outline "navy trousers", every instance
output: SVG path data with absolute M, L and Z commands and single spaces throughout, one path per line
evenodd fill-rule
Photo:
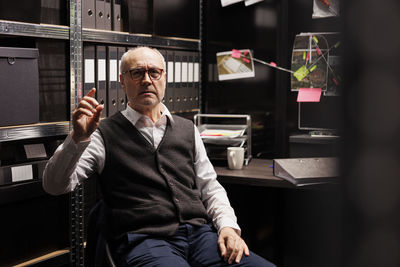
M 239 264 L 234 263 L 230 265 L 222 259 L 217 242 L 218 237 L 215 228 L 210 224 L 205 224 L 199 227 L 193 226 L 189 224 L 185 224 L 180 226 L 178 230 L 174 236 L 166 238 L 155 238 L 151 236 L 143 234 L 127 234 L 125 240 L 120 243 L 114 250 L 114 257 L 120 266 L 149 267 L 198 267 L 202 266 L 215 267 L 226 266 L 239 267 L 272 267 L 276 266 L 252 252 L 250 252 L 250 256 L 243 256 Z

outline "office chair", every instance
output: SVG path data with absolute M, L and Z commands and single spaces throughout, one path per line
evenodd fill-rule
M 105 235 L 102 230 L 104 229 L 105 222 L 105 218 L 103 208 L 104 203 L 101 199 L 94 206 L 89 213 L 87 227 L 87 240 L 85 252 L 85 266 L 94 267 L 117 267 L 117 266 L 114 260 L 107 241 Z
M 114 261 L 110 250 L 109 247 L 108 243 L 106 241 L 105 243 L 106 258 L 108 265 L 109 263 L 109 267 L 117 267 L 117 266 Z

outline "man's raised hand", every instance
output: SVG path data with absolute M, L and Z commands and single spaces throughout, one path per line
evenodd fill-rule
M 93 97 L 97 89 L 93 88 L 82 99 L 79 103 L 77 108 L 74 111 L 72 117 L 73 130 L 72 135 L 73 140 L 77 143 L 84 141 L 89 139 L 91 134 L 96 130 L 100 122 L 101 113 L 104 108 L 103 104 L 100 105 L 94 97 Z

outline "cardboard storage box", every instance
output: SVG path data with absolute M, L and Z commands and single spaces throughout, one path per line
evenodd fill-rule
M 39 122 L 39 88 L 38 49 L 34 48 L 26 48 L 0 47 L 0 126 L 5 126 L 30 124 Z

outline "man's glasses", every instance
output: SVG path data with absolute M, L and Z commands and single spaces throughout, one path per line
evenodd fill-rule
M 153 68 L 135 68 L 121 73 L 124 74 L 128 72 L 129 72 L 132 80 L 141 80 L 143 79 L 146 72 L 147 72 L 151 80 L 159 80 L 162 76 L 164 70 L 159 68 L 151 67 Z

